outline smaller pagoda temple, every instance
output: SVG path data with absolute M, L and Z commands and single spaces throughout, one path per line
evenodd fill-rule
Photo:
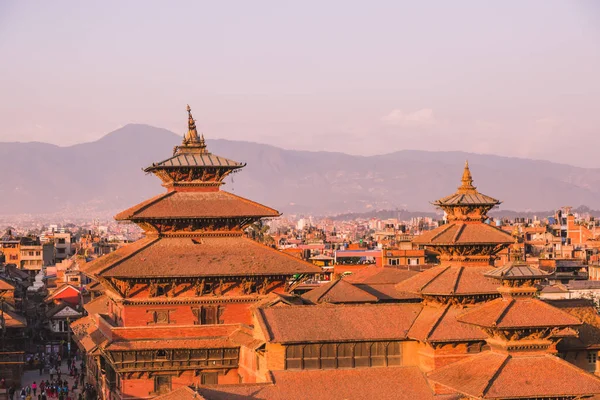
M 458 392 L 475 399 L 549 398 L 556 399 L 580 399 L 600 392 L 600 379 L 557 357 L 556 344 L 564 338 L 577 336 L 576 328 L 582 324 L 577 318 L 536 298 L 540 281 L 547 278 L 548 274 L 523 262 L 518 261 L 501 268 L 490 271 L 485 275 L 500 284 L 499 291 L 502 297 L 465 311 L 457 317 L 457 321 L 481 328 L 488 336 L 486 341 L 491 350 L 428 373 L 428 379 L 435 384 L 437 394 Z
M 461 184 L 455 193 L 432 203 L 445 211 L 448 222 L 431 231 L 422 234 L 414 239 L 413 243 L 426 247 L 440 253 L 440 265 L 398 284 L 397 289 L 401 291 L 420 294 L 423 298 L 445 303 L 471 303 L 488 300 L 499 296 L 494 283 L 484 276 L 494 262 L 497 253 L 511 245 L 514 240 L 510 234 L 485 222 L 489 210 L 498 205 L 501 201 L 479 193 L 474 185 L 467 161 L 462 175 Z

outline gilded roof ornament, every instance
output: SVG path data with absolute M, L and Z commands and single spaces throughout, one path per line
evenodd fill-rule
M 465 161 L 465 165 L 463 173 L 461 180 L 462 184 L 459 188 L 459 191 L 467 193 L 468 192 L 474 192 L 476 188 L 472 185 L 473 181 L 473 180 L 469 167 L 468 161 L 469 160 Z
M 183 145 L 195 145 L 200 144 L 200 140 L 197 131 L 194 118 L 193 118 L 189 104 L 187 105 L 188 119 L 188 132 L 184 136 Z

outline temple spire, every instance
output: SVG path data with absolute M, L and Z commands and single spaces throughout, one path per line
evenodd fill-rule
M 468 160 L 466 160 L 464 169 L 463 174 L 461 180 L 462 184 L 459 188 L 459 191 L 467 192 L 474 191 L 476 188 L 471 184 L 473 183 L 473 179 L 469 168 Z
M 192 115 L 190 106 L 187 104 L 188 120 L 188 132 L 184 136 L 183 145 L 196 145 L 200 144 L 200 139 L 199 139 L 194 119 Z

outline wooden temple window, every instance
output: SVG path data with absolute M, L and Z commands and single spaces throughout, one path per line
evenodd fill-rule
M 330 343 L 320 344 L 290 345 L 286 346 L 285 359 L 285 369 L 325 369 L 384 366 L 397 366 L 402 365 L 402 355 L 401 342 L 360 342 L 356 343 Z
M 222 318 L 224 310 L 224 307 L 220 306 L 202 306 L 198 308 L 192 308 L 192 311 L 195 316 L 196 320 L 194 323 L 198 325 L 202 325 L 223 324 L 224 322 Z
M 152 361 L 153 357 L 152 356 L 152 352 L 150 351 L 139 351 L 136 356 L 138 361 Z
M 303 369 L 320 369 L 320 350 L 321 344 L 309 344 L 304 347 L 303 358 Z
M 233 366 L 237 365 L 239 356 L 239 352 L 238 349 L 224 349 L 223 364 L 223 365 L 228 366 Z
M 481 343 L 471 343 L 467 345 L 467 353 L 479 353 L 482 351 L 482 347 Z
M 321 350 L 321 368 L 326 369 L 333 369 L 337 368 L 337 345 L 334 343 L 327 343 L 322 345 Z
M 155 357 L 156 360 L 167 360 L 167 351 L 161 349 L 156 352 Z
M 149 325 L 158 324 L 168 324 L 173 323 L 176 321 L 172 321 L 171 322 L 170 315 L 171 310 L 147 310 L 148 313 L 151 313 L 151 321 L 148 322 Z
M 355 351 L 355 367 L 366 367 L 370 366 L 370 343 L 361 342 L 356 344 L 354 349 Z
M 201 373 L 201 384 L 204 385 L 209 385 L 213 384 L 214 385 L 218 384 L 218 373 L 216 372 L 205 372 Z
M 354 345 L 351 343 L 343 343 L 338 346 L 338 368 L 353 368 L 354 366 L 353 358 L 354 352 Z
M 286 369 L 302 369 L 302 361 L 303 345 L 291 345 L 286 347 Z
M 383 342 L 376 342 L 371 345 L 371 366 L 386 366 L 387 362 L 386 361 L 386 351 L 387 343 Z
M 181 349 L 179 350 L 175 350 L 173 354 L 173 360 L 181 361 L 188 360 L 188 359 L 190 355 L 190 351 L 189 350 L 185 350 Z
M 154 393 L 157 394 L 163 394 L 171 391 L 171 376 L 167 375 L 159 375 L 154 377 Z
M 398 366 L 402 365 L 402 351 L 400 342 L 390 342 L 387 347 L 387 366 Z

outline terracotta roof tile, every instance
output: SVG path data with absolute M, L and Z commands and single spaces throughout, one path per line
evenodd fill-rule
M 5 309 L 3 311 L 7 329 L 18 328 L 23 328 L 27 327 L 27 321 L 25 317 L 20 315 L 15 312 Z
M 346 281 L 355 284 L 367 284 L 371 285 L 380 284 L 396 284 L 418 274 L 419 273 L 415 271 L 401 270 L 397 268 L 389 267 L 367 267 L 361 270 L 360 270 L 345 278 Z
M 91 263 L 85 273 L 91 272 L 107 277 L 154 277 L 199 276 L 244 276 L 314 274 L 322 272 L 319 267 L 244 237 L 205 237 L 195 240 L 185 237 L 169 237 L 157 239 L 143 239 L 123 248 L 134 247 L 116 254 L 120 249 Z M 103 259 L 109 256 L 109 261 Z
M 152 399 L 154 400 L 208 400 L 187 386 L 183 386 L 166 394 L 160 395 Z
M 496 227 L 480 222 L 467 223 L 455 221 L 419 235 L 414 238 L 413 243 L 424 245 L 436 245 L 479 244 L 510 244 L 515 242 L 511 235 Z
M 469 341 L 476 341 L 485 340 L 488 336 L 478 328 L 459 322 L 456 318 L 460 313 L 464 312 L 464 308 L 449 306 L 445 306 L 429 304 L 424 306 L 421 312 L 412 326 L 409 331 L 408 336 L 416 340 L 440 343 L 446 342 Z
M 70 325 L 74 335 L 74 340 L 89 353 L 93 352 L 96 348 L 108 340 L 98 328 L 95 318 L 91 315 L 89 316 L 83 317 L 71 323 Z
M 529 398 L 545 397 L 576 396 L 595 394 L 600 394 L 600 379 L 580 369 L 565 361 L 553 356 L 545 354 L 527 354 L 512 355 L 490 352 L 486 352 L 479 355 L 443 367 L 428 374 L 429 380 L 470 396 L 485 399 Z
M 208 167 L 223 166 L 235 168 L 240 168 L 246 165 L 208 152 L 203 153 L 183 153 L 177 154 L 165 160 L 153 164 L 145 169 L 146 172 L 156 169 L 159 167 L 165 168 L 174 167 Z
M 125 246 L 121 247 L 110 253 L 102 256 L 82 266 L 82 272 L 92 277 L 112 265 L 127 259 L 145 247 L 159 240 L 155 237 L 145 237 Z
M 302 298 L 314 304 L 323 303 L 374 303 L 378 301 L 377 297 L 341 279 L 339 279 L 322 285 L 302 295 Z
M 418 304 L 401 304 L 359 305 L 336 305 L 277 307 L 259 309 L 259 316 L 267 330 L 266 335 L 274 342 L 284 343 L 338 341 L 345 340 L 352 341 L 375 340 L 400 340 L 405 339 L 410 328 L 420 311 L 422 306 Z
M 200 387 L 199 391 L 207 400 L 248 400 L 252 399 L 285 400 L 344 400 L 348 399 L 357 400 L 444 400 L 457 399 L 456 395 L 444 396 L 435 396 L 422 373 L 415 367 L 389 367 L 385 368 L 364 368 L 329 370 L 272 371 L 273 383 L 233 385 L 217 385 Z
M 105 349 L 109 351 L 141 350 L 145 349 L 191 349 L 214 348 L 233 348 L 240 347 L 227 338 L 207 338 L 203 337 L 199 338 L 181 338 L 173 337 L 171 338 L 161 338 L 161 340 L 140 340 L 118 341 L 110 343 Z
M 108 310 L 108 299 L 106 295 L 102 295 L 90 301 L 84 305 L 85 310 L 87 311 L 89 315 L 98 314 L 107 314 Z
M 361 289 L 366 292 L 378 298 L 378 300 L 382 302 L 399 301 L 420 301 L 421 297 L 417 295 L 412 293 L 402 292 L 397 290 L 394 284 L 375 284 L 371 285 L 367 284 L 355 284 L 356 287 Z
M 15 287 L 9 283 L 2 279 L 0 279 L 0 290 L 5 291 L 14 291 Z
M 417 293 L 425 295 L 455 295 L 498 294 L 498 284 L 492 280 L 484 276 L 484 273 L 488 271 L 490 267 L 450 267 L 438 266 L 422 272 L 415 276 L 397 284 L 396 289 L 400 291 L 412 293 Z
M 260 204 L 224 191 L 207 192 L 197 191 L 183 192 L 173 191 L 164 193 L 130 208 L 116 215 L 115 220 L 134 220 L 170 218 L 207 218 L 230 217 L 276 217 L 280 215 L 278 211 Z
M 535 298 L 499 298 L 476 307 L 465 312 L 458 317 L 459 321 L 466 323 L 484 327 L 511 328 L 542 327 L 555 327 L 576 326 L 582 324 L 579 320 L 571 315 L 561 310 L 551 306 Z
M 492 269 L 485 273 L 485 276 L 501 280 L 513 280 L 536 279 L 540 279 L 548 277 L 550 273 L 541 270 L 533 266 L 525 264 L 521 262 L 511 262 L 502 267 Z

